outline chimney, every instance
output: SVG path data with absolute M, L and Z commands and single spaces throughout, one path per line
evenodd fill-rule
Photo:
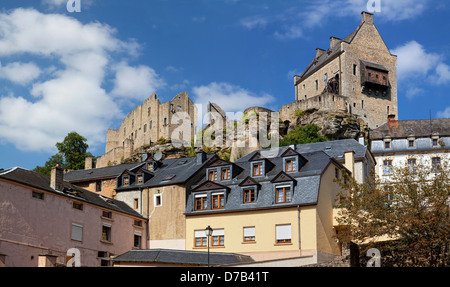
M 365 135 L 364 133 L 360 133 L 358 140 L 358 141 L 361 145 L 365 146 Z
M 320 48 L 316 48 L 316 58 L 320 57 L 324 52 L 325 54 L 325 50 L 324 50 Z
M 344 166 L 350 171 L 353 178 L 354 178 L 354 166 L 355 160 L 354 156 L 355 152 L 351 150 L 349 150 L 345 152 L 345 161 Z
M 58 163 L 56 166 L 51 169 L 50 187 L 54 188 L 56 190 L 62 191 L 63 189 L 63 175 L 64 173 L 62 168 L 61 168 Z
M 85 170 L 92 169 L 93 167 L 93 158 L 91 157 L 86 157 L 85 160 Z
M 389 128 L 398 127 L 398 123 L 396 119 L 396 116 L 394 114 L 390 114 L 389 116 L 388 114 L 388 119 L 387 121 Z
M 362 14 L 362 22 L 364 22 L 368 24 L 373 24 L 373 15 L 374 14 L 370 13 L 364 11 L 360 14 Z
M 207 155 L 205 152 L 201 151 L 196 153 L 197 165 L 201 165 L 202 164 L 206 161 Z
M 331 36 L 330 39 L 330 49 L 331 49 L 337 45 L 341 40 L 340 38 L 335 37 Z

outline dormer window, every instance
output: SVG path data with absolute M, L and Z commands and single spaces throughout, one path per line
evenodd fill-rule
M 261 163 L 254 163 L 252 168 L 253 176 L 262 176 L 263 174 L 263 164 Z
M 245 188 L 243 191 L 243 203 L 245 204 L 254 203 L 255 201 L 255 188 Z
M 296 172 L 297 170 L 297 162 L 295 158 L 289 158 L 285 160 L 285 171 L 288 172 Z
M 217 177 L 217 175 L 216 170 L 210 170 L 208 173 L 208 180 L 211 181 L 216 181 Z
M 221 170 L 221 178 L 222 182 L 224 180 L 229 180 L 230 178 L 230 170 L 229 168 L 225 168 Z
M 139 174 L 138 176 L 137 174 L 137 184 L 142 184 L 143 182 L 143 174 Z
M 291 202 L 292 196 L 291 190 L 291 186 L 289 185 L 287 186 L 277 186 L 276 189 L 276 203 L 278 204 L 283 203 L 287 203 Z
M 122 185 L 124 186 L 128 186 L 129 184 L 129 176 L 124 176 L 122 180 Z
M 212 196 L 212 209 L 223 209 L 225 201 L 224 192 L 219 192 L 221 193 L 213 193 Z
M 201 210 L 206 210 L 207 206 L 207 195 L 205 194 L 201 194 L 203 195 L 196 195 L 195 198 L 195 209 L 196 211 Z

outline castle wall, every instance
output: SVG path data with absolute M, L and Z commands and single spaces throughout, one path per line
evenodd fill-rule
M 105 153 L 102 157 L 97 160 L 97 167 L 105 166 L 108 162 L 112 163 L 120 161 L 122 157 L 126 158 L 130 156 L 133 151 L 156 142 L 161 138 L 168 140 L 171 139 L 172 133 L 183 124 L 183 120 L 178 122 L 173 118 L 176 112 L 186 112 L 193 123 L 190 127 L 191 138 L 194 137 L 196 122 L 196 107 L 192 101 L 188 96 L 188 92 L 177 94 L 172 100 L 161 104 L 155 93 L 153 94 L 140 105 L 133 109 L 123 120 L 119 129 L 111 129 L 107 130 Z
M 336 76 L 340 74 L 340 57 L 338 56 L 312 74 L 297 85 L 295 91 L 296 98 L 295 96 L 296 101 L 301 100 L 306 100 L 310 98 L 318 95 L 322 93 L 326 87 L 326 83 L 324 79 L 325 74 L 327 74 L 327 79 L 329 80 Z M 317 80 L 317 86 L 315 85 Z
M 282 107 L 279 111 L 280 120 L 295 123 L 297 117 L 295 116 L 296 111 L 305 111 L 313 109 L 324 111 L 334 112 L 338 111 L 347 112 L 348 98 L 343 96 L 328 93 L 324 93 L 314 97 L 309 98 L 306 100 L 299 100 L 282 106 Z
M 391 54 L 377 30 L 375 26 L 369 22 L 362 25 L 351 44 L 343 43 L 344 52 L 342 55 L 342 86 L 341 88 L 342 94 L 349 97 L 349 109 L 351 113 L 359 116 L 366 121 L 371 128 L 375 128 L 386 122 L 388 113 L 398 116 L 397 91 L 397 78 L 396 71 L 397 57 Z M 389 88 L 384 95 L 379 89 L 365 89 L 361 84 L 361 64 L 360 60 L 363 60 L 383 65 L 389 72 Z M 353 74 L 354 65 L 356 65 L 356 74 Z

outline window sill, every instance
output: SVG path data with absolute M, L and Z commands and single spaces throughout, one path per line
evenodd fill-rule
M 274 246 L 280 246 L 293 245 L 293 243 L 291 242 L 289 243 L 274 243 Z
M 258 242 L 254 241 L 245 241 L 241 242 L 241 244 L 255 244 Z
M 112 245 L 114 244 L 110 241 L 102 240 L 100 240 L 100 242 L 105 244 Z

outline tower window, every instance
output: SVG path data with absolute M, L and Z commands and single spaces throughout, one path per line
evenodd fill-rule
M 353 66 L 353 75 L 356 76 L 357 66 L 355 63 Z

